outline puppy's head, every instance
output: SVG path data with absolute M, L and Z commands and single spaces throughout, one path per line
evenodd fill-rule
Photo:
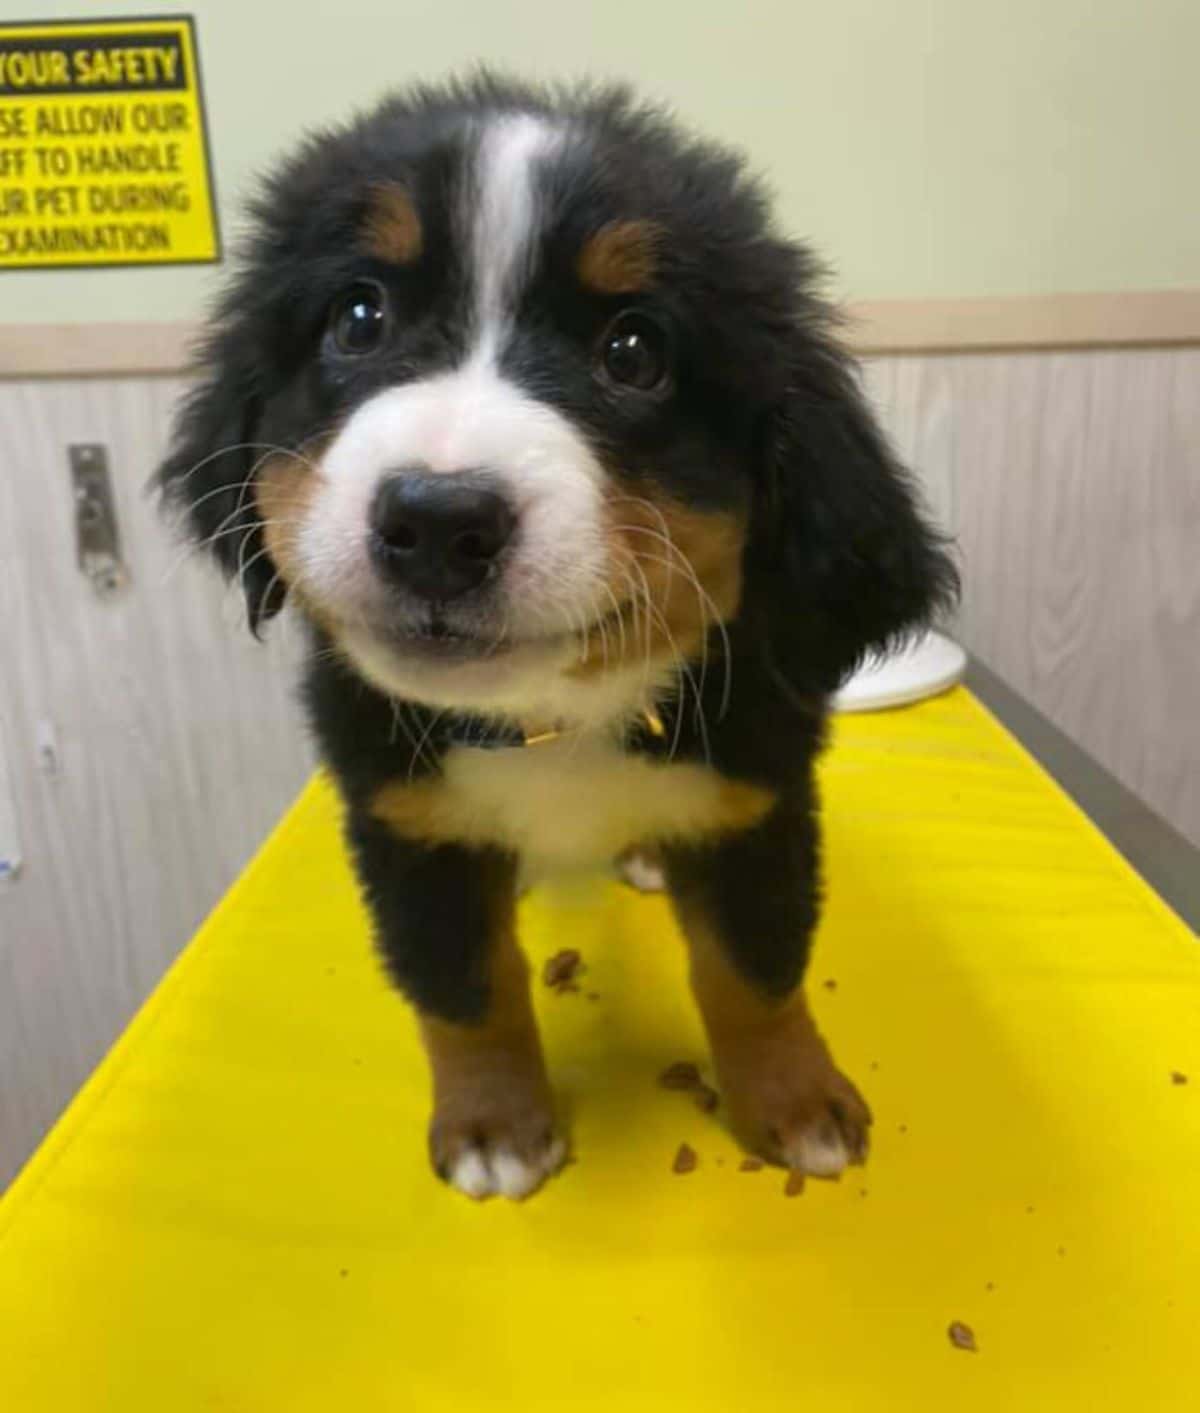
M 228 572 L 239 577 L 255 629 L 291 595 L 363 675 L 387 692 L 440 705 L 521 712 L 552 701 L 560 711 L 699 651 L 718 620 L 745 622 L 785 677 L 828 688 L 860 655 L 926 615 L 952 580 L 829 335 L 806 252 L 770 233 L 761 195 L 733 156 L 689 139 L 618 91 L 554 99 L 487 80 L 392 100 L 353 126 L 313 139 L 271 181 L 254 209 L 255 234 L 204 346 L 205 377 L 183 409 L 160 482 Z

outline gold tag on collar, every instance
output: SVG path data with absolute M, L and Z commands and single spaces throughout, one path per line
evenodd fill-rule
M 552 728 L 530 733 L 524 732 L 523 746 L 530 747 L 550 742 L 561 738 L 565 733 L 560 729 Z
M 566 734 L 561 728 L 546 728 L 541 730 L 523 731 L 523 747 L 530 747 L 548 743 L 559 739 Z M 659 714 L 652 708 L 644 708 L 641 713 L 642 723 L 649 734 L 657 739 L 664 739 L 666 732 L 664 724 Z

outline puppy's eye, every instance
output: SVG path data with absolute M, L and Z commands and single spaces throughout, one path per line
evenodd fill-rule
M 360 356 L 371 352 L 379 346 L 387 332 L 388 318 L 387 296 L 383 288 L 375 282 L 361 281 L 352 286 L 333 304 L 329 324 L 329 332 L 338 351 L 349 356 Z
M 666 330 L 653 318 L 640 312 L 630 311 L 618 316 L 607 329 L 601 342 L 600 359 L 604 374 L 612 383 L 645 392 L 652 391 L 660 385 L 667 375 L 669 363 L 669 340 Z

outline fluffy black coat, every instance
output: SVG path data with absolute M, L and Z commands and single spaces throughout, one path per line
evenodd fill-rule
M 715 844 L 670 847 L 666 859 L 673 892 L 711 913 L 743 973 L 770 993 L 785 994 L 800 978 L 818 906 L 818 844 L 812 763 L 821 746 L 827 697 L 866 653 L 896 641 L 952 601 L 955 570 L 864 401 L 809 251 L 772 230 L 763 191 L 733 153 L 690 136 L 619 88 L 550 93 L 484 77 L 463 85 L 406 92 L 344 127 L 315 136 L 269 180 L 254 207 L 254 232 L 202 350 L 204 377 L 182 411 L 158 484 L 243 591 L 254 631 L 281 608 L 288 590 L 266 550 L 252 485 L 264 446 L 310 447 L 378 389 L 455 363 L 467 337 L 458 312 L 469 276 L 451 238 L 450 219 L 473 120 L 489 112 L 526 111 L 568 116 L 583 139 L 543 197 L 556 216 L 505 372 L 584 429 L 600 453 L 690 505 L 735 509 L 749 516 L 741 609 L 728 626 L 730 701 L 723 703 L 724 669 L 709 670 L 700 704 L 682 692 L 662 706 L 677 758 L 705 760 L 730 777 L 771 785 L 781 804 L 758 828 Z M 499 851 L 402 843 L 371 815 L 368 804 L 382 781 L 437 772 L 445 743 L 421 703 L 408 703 L 407 721 L 430 732 L 420 752 L 397 726 L 391 703 L 340 661 L 315 627 L 304 696 L 323 754 L 347 799 L 349 835 L 395 978 L 425 1011 L 462 1021 L 481 1016 L 488 1005 L 483 954 L 494 900 L 512 885 L 515 862 Z M 670 392 L 651 407 L 626 405 L 589 379 L 585 349 L 610 311 L 575 290 L 565 257 L 592 228 L 633 213 L 667 231 L 657 305 L 673 330 L 675 367 Z M 351 369 L 327 355 L 327 312 L 347 283 L 364 275 L 389 283 L 407 316 L 390 354 Z M 387 270 L 355 245 L 371 189 L 398 176 L 415 185 L 426 224 L 426 255 L 417 271 Z M 656 741 L 631 739 L 629 750 L 661 750 Z

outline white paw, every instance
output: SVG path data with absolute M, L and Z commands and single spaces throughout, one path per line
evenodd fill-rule
M 566 1158 L 566 1144 L 556 1136 L 539 1154 L 522 1157 L 510 1149 L 501 1147 L 491 1151 L 474 1146 L 465 1147 L 448 1165 L 446 1174 L 449 1184 L 468 1196 L 478 1200 L 497 1195 L 518 1201 L 535 1191 L 545 1179 L 559 1170 Z
M 787 1166 L 817 1178 L 833 1178 L 839 1176 L 852 1161 L 850 1151 L 838 1126 L 831 1119 L 821 1118 L 810 1123 L 808 1127 L 792 1137 L 784 1148 L 784 1158 Z
M 849 1167 L 863 1164 L 868 1154 L 871 1112 L 854 1085 L 834 1067 L 822 1046 L 799 1056 L 792 1065 L 755 1068 L 745 1065 L 724 1075 L 723 1088 L 735 1130 L 751 1150 L 780 1165 L 815 1178 L 837 1178 Z
M 616 865 L 617 874 L 622 880 L 639 891 L 645 893 L 663 892 L 666 887 L 665 873 L 661 865 L 653 855 L 637 851 L 632 851 L 618 858 Z

